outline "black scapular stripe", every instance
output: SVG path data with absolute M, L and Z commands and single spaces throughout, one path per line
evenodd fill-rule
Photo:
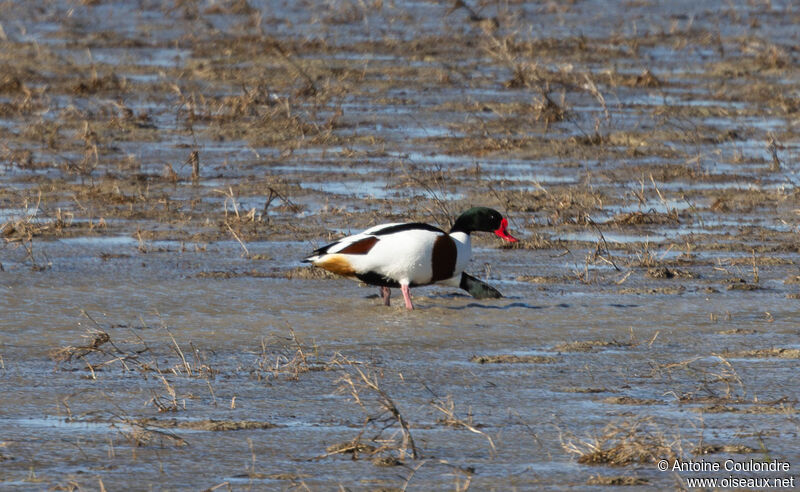
M 371 235 L 378 236 L 386 235 L 411 230 L 425 230 L 440 233 L 444 233 L 444 231 L 434 226 L 428 224 L 415 222 L 416 223 L 407 223 L 399 224 L 385 228 L 375 232 L 371 233 Z

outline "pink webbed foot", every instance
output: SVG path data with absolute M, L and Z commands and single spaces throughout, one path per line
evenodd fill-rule
M 405 303 L 406 308 L 409 310 L 413 310 L 414 308 L 411 299 L 409 286 L 406 284 L 401 284 L 401 289 L 404 297 Z
M 381 287 L 380 290 L 384 303 L 385 306 L 390 306 L 390 301 L 391 291 L 389 287 Z

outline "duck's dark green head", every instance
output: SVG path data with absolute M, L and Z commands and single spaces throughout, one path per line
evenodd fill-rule
M 515 242 L 518 240 L 507 233 L 508 221 L 498 211 L 485 207 L 473 207 L 459 216 L 450 232 L 462 232 L 469 234 L 474 231 L 489 232 L 493 232 L 499 237 L 510 242 Z

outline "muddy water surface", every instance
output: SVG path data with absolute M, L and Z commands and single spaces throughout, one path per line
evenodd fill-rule
M 789 3 L 630 2 L 616 6 L 590 1 L 562 4 L 469 2 L 458 8 L 434 2 L 172 2 L 52 1 L 33 8 L 23 1 L 0 4 L 0 489 L 138 489 L 478 490 L 597 489 L 620 485 L 662 489 L 686 487 L 691 474 L 657 471 L 658 459 L 784 460 L 799 468 L 797 411 L 798 311 L 797 185 L 799 88 L 797 7 Z M 443 225 L 472 204 L 502 209 L 521 242 L 513 247 L 477 236 L 470 272 L 487 280 L 507 296 L 499 300 L 476 300 L 444 287 L 415 288 L 416 311 L 382 306 L 375 289 L 306 268 L 298 260 L 322 243 L 382 222 L 417 220 Z

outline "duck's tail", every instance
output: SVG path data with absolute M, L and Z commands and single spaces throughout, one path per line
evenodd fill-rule
M 326 245 L 313 251 L 310 255 L 304 258 L 301 262 L 306 263 L 313 263 L 317 261 L 322 256 L 327 253 L 330 248 L 338 243 L 338 241 Z

